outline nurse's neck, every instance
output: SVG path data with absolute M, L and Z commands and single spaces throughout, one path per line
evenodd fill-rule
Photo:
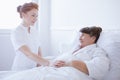
M 30 29 L 32 28 L 29 27 L 31 26 L 25 23 L 22 23 L 22 25 L 28 29 L 28 33 L 30 33 Z

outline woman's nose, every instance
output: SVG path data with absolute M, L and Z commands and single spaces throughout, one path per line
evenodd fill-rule
M 80 36 L 79 40 L 82 40 L 82 36 Z

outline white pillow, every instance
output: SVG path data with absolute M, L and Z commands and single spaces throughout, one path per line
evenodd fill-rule
M 120 80 L 120 31 L 116 30 L 118 31 L 104 31 L 102 32 L 100 37 L 97 43 L 99 47 L 103 48 L 108 54 L 109 57 L 111 62 L 110 66 L 110 70 L 106 76 L 104 80 Z
M 97 43 L 100 47 L 103 47 L 109 45 L 111 43 L 116 42 L 120 42 L 120 30 L 112 30 L 114 31 L 108 30 L 110 31 L 103 31 L 101 34 L 99 39 Z

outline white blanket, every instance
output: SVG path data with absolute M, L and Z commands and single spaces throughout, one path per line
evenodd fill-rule
M 0 71 L 0 80 L 3 78 L 7 77 L 8 76 L 16 73 L 18 71 Z
M 59 68 L 49 67 L 38 67 L 40 68 L 35 68 L 30 70 L 22 71 L 12 75 L 1 80 L 92 80 L 90 77 L 74 68 L 70 67 L 63 67 Z
M 57 58 L 55 60 L 63 60 L 67 62 L 71 61 L 72 60 L 81 60 L 85 62 L 89 71 L 89 76 L 78 70 L 72 67 L 65 67 L 57 68 L 49 66 L 43 66 L 36 68 L 32 68 L 34 69 L 19 72 L 3 79 L 4 80 L 92 80 L 92 78 L 96 79 L 97 80 L 102 79 L 105 74 L 108 70 L 109 66 L 109 61 L 106 55 L 105 56 L 105 52 L 101 49 L 96 47 L 96 44 L 94 44 L 89 46 L 88 46 L 79 50 L 73 54 L 71 53 L 66 53 L 65 55 L 65 53 L 61 56 L 60 56 Z M 54 62 L 54 59 L 53 61 Z

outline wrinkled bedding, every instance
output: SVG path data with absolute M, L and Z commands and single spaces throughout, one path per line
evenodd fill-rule
M 0 80 L 1 80 L 1 79 L 14 74 L 17 72 L 15 71 L 0 71 Z
M 29 70 L 17 72 L 18 73 L 14 72 L 11 72 L 13 75 L 12 74 L 11 76 L 9 71 L 8 74 L 3 76 L 5 77 L 1 79 L 0 80 L 92 80 L 90 77 L 74 68 L 70 67 L 63 67 L 59 68 L 49 67 L 38 67 L 40 68 L 36 68 Z M 13 73 L 17 73 L 15 74 Z

